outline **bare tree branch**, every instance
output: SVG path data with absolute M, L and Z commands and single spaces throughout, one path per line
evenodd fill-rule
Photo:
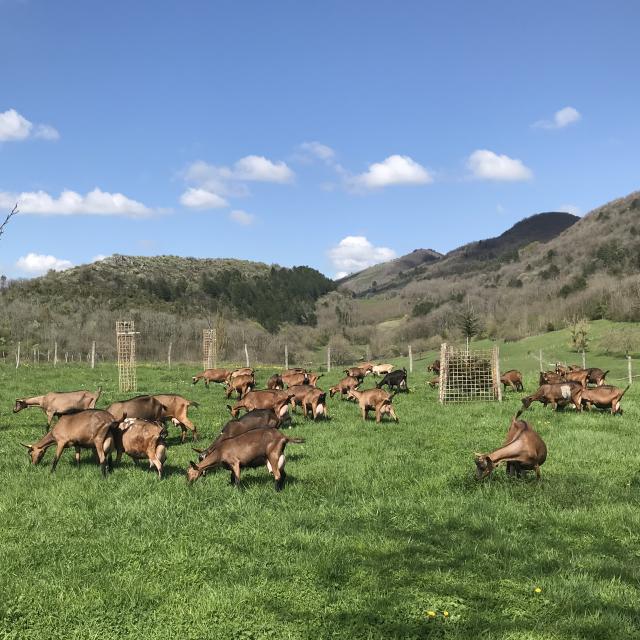
M 18 204 L 19 203 L 16 203 L 13 208 L 6 217 L 4 221 L 0 226 L 0 237 L 2 236 L 5 230 L 5 228 L 9 222 L 11 218 L 19 213 Z

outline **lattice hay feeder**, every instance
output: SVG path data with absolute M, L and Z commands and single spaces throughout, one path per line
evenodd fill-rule
M 457 347 L 443 343 L 441 347 L 440 363 L 439 398 L 441 403 L 447 403 L 477 401 L 502 401 L 502 394 L 500 380 L 499 353 L 497 345 L 488 350 L 472 350 L 465 347 Z
M 119 388 L 121 392 L 137 391 L 136 354 L 136 338 L 135 323 L 132 321 L 116 321 L 116 327 L 117 349 L 119 381 Z

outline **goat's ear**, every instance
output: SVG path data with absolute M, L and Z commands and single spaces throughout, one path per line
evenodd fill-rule
M 230 405 L 227 404 L 226 406 L 230 413 L 231 411 L 232 413 L 233 409 Z

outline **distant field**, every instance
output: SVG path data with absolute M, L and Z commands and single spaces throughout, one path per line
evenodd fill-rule
M 504 403 L 439 407 L 436 391 L 424 386 L 426 362 L 420 361 L 410 382 L 413 392 L 394 399 L 401 423 L 363 424 L 354 405 L 334 399 L 329 403 L 331 421 L 312 424 L 297 416 L 291 433 L 306 437 L 306 444 L 287 447 L 289 484 L 277 495 L 265 469 L 244 471 L 241 492 L 228 486 L 228 472 L 212 474 L 187 487 L 183 471 L 194 456 L 189 443 L 178 445 L 178 430 L 171 430 L 167 478 L 163 480 L 127 459 L 104 481 L 87 451 L 78 470 L 67 450 L 54 476 L 49 473 L 51 450 L 40 467 L 30 466 L 20 442 L 33 442 L 43 434 L 43 414 L 36 408 L 12 415 L 14 398 L 54 389 L 105 388 L 100 407 L 119 397 L 115 367 L 110 365 L 19 368 L 0 365 L 0 639 L 219 638 L 247 639 L 378 638 L 622 639 L 640 637 L 640 537 L 639 384 L 624 398 L 625 415 L 554 413 L 535 404 L 526 415 L 546 441 L 550 455 L 542 470 L 542 480 L 507 480 L 501 468 L 491 482 L 476 483 L 472 453 L 499 447 L 522 394 L 507 393 Z M 191 386 L 192 367 L 144 366 L 139 369 L 140 392 L 177 392 L 202 403 L 191 415 L 207 443 L 228 419 L 221 387 Z M 503 369 L 517 367 L 526 371 L 526 390 L 533 390 L 537 362 L 526 353 L 547 346 L 550 353 L 574 361 L 561 331 L 503 347 Z M 626 372 L 624 360 L 595 354 L 587 358 L 621 376 Z M 341 375 L 334 370 L 320 380 L 325 389 Z M 260 383 L 273 371 L 259 370 Z

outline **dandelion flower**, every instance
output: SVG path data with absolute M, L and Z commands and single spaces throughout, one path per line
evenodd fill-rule
M 536 587 L 534 590 L 535 593 L 541 593 L 542 589 L 540 587 Z
M 449 612 L 445 610 L 444 612 L 443 610 L 443 616 L 445 617 L 449 617 Z
M 436 616 L 436 612 L 430 610 L 426 612 L 428 617 L 433 618 Z

